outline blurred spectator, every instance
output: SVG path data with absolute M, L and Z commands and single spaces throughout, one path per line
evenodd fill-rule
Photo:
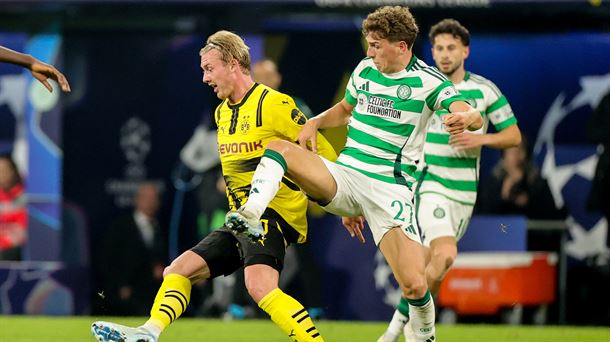
M 495 166 L 487 182 L 481 185 L 475 209 L 476 213 L 495 214 L 521 214 L 526 216 L 530 219 L 565 219 L 565 208 L 557 209 L 546 180 L 542 178 L 538 168 L 532 161 L 526 140 L 523 138 L 520 146 L 503 150 L 502 157 Z
M 276 90 L 279 90 L 282 80 L 282 75 L 278 72 L 277 65 L 271 59 L 263 59 L 253 64 L 252 69 L 252 77 L 255 82 L 266 85 Z M 313 113 L 307 104 L 300 98 L 291 95 L 297 106 L 306 117 L 309 118 L 313 117 Z
M 21 260 L 22 247 L 27 242 L 27 222 L 26 197 L 22 180 L 15 163 L 9 155 L 0 155 L 0 260 L 9 260 L 14 261 Z
M 103 241 L 103 271 L 108 311 L 107 314 L 118 315 L 146 315 L 150 309 L 150 298 L 154 298 L 157 290 L 161 283 L 167 251 L 165 246 L 166 242 L 163 236 L 156 218 L 160 203 L 160 189 L 153 183 L 145 182 L 140 184 L 135 195 L 134 204 L 134 212 L 115 221 L 109 229 Z

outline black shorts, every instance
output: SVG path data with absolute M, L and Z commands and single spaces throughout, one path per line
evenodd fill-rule
M 209 234 L 195 246 L 191 250 L 202 257 L 206 262 L 210 270 L 211 278 L 232 273 L 242 266 L 261 264 L 268 265 L 281 272 L 286 248 L 288 244 L 297 242 L 298 234 L 278 213 L 271 209 L 267 209 L 261 218 L 265 229 L 265 236 L 263 240 L 256 243 L 251 242 L 248 238 L 240 234 L 236 236 L 224 226 Z

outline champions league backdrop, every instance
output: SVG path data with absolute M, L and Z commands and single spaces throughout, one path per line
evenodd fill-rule
M 3 313 L 88 313 L 91 309 L 81 301 L 97 296 L 95 271 L 83 277 L 92 284 L 77 294 L 64 279 L 66 264 L 96 270 L 98 243 L 114 218 L 132 210 L 132 196 L 138 182 L 151 179 L 164 187 L 162 225 L 166 231 L 175 195 L 173 176 L 180 163 L 180 152 L 199 126 L 211 128 L 206 118 L 219 101 L 201 81 L 199 54 L 207 33 L 224 27 L 245 34 L 254 60 L 267 56 L 277 61 L 284 80 L 280 90 L 303 99 L 317 113 L 341 99 L 347 78 L 364 53 L 359 27 L 364 8 L 360 8 L 344 20 L 290 20 L 279 15 L 249 29 L 247 19 L 261 12 L 230 15 L 222 13 L 216 21 L 208 18 L 199 26 L 186 19 L 158 28 L 148 21 L 140 27 L 74 23 L 55 34 L 0 33 L 0 45 L 34 55 L 61 68 L 72 84 L 72 93 L 46 95 L 26 71 L 13 65 L 0 64 L 0 150 L 14 153 L 25 176 L 29 198 L 30 242 L 25 258 L 35 261 L 59 261 L 65 264 L 24 265 L 0 271 L 0 284 L 20 278 L 28 285 L 12 287 L 18 300 L 2 306 Z M 572 261 L 581 263 L 593 257 L 608 254 L 607 224 L 600 214 L 588 212 L 584 206 L 597 157 L 597 149 L 586 142 L 585 127 L 592 110 L 610 88 L 610 34 L 590 30 L 530 33 L 479 29 L 472 30 L 471 51 L 466 68 L 495 82 L 511 104 L 558 205 L 566 204 L 569 212 L 567 252 Z M 350 238 L 337 218 L 328 216 L 312 220 L 310 244 L 322 273 L 321 286 L 328 319 L 388 320 L 400 293 L 387 266 L 376 249 L 369 234 L 365 246 Z M 180 223 L 180 252 L 197 242 L 197 205 L 191 193 L 187 193 Z M 416 45 L 416 55 L 432 65 L 426 27 L 422 25 L 421 39 Z M 481 178 L 487 175 L 500 154 L 486 149 L 481 166 Z M 28 306 L 26 299 L 30 294 L 41 303 L 77 303 L 71 306 Z M 42 288 L 55 290 L 41 293 L 30 276 L 34 270 L 40 270 Z M 422 23 L 431 21 L 424 9 Z M 472 23 L 458 17 L 467 28 Z M 328 7 L 336 8 L 333 2 L 325 2 Z

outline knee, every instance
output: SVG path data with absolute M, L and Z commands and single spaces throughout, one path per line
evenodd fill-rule
M 163 273 L 163 278 L 170 274 L 175 274 L 180 275 L 189 279 L 193 282 L 198 282 L 210 278 L 210 273 L 209 269 L 205 263 L 201 266 L 202 265 L 191 265 L 179 259 L 176 259 L 168 266 L 164 268 Z
M 256 303 L 258 303 L 269 293 L 277 286 L 255 279 L 253 280 L 246 280 L 246 287 L 249 294 Z
M 286 159 L 290 158 L 291 155 L 293 150 L 297 145 L 294 144 L 284 140 L 275 140 L 269 142 L 266 147 L 267 150 L 272 150 L 280 154 Z
M 410 298 L 419 298 L 423 297 L 428 289 L 427 282 L 424 275 L 421 276 L 413 277 L 410 281 L 404 282 L 402 288 L 403 296 Z
M 182 273 L 180 264 L 175 261 L 173 261 L 170 265 L 165 267 L 163 271 L 163 277 L 165 277 L 170 274 L 179 274 L 185 276 Z
M 449 270 L 452 266 L 456 258 L 457 254 L 457 252 L 452 250 L 440 250 L 442 251 L 437 251 L 433 254 L 432 258 L 434 259 L 434 263 L 441 266 L 442 268 L 442 272 L 444 273 Z

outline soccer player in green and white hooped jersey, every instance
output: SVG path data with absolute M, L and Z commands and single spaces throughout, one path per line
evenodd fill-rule
M 283 140 L 269 142 L 252 179 L 251 190 L 247 201 L 240 209 L 227 213 L 226 224 L 236 235 L 260 229 L 260 217 L 276 193 L 285 176 L 322 205 L 325 210 L 336 215 L 351 217 L 363 216 L 368 221 L 375 241 L 391 268 L 411 309 L 411 320 L 418 341 L 435 341 L 434 306 L 425 277 L 425 260 L 414 212 L 414 195 L 411 187 L 417 160 L 422 153 L 427 125 L 435 110 L 448 109 L 451 113 L 442 117 L 446 130 L 453 135 L 482 127 L 483 120 L 480 114 L 459 95 L 452 84 L 436 69 L 427 66 L 413 55 L 412 48 L 419 29 L 408 8 L 399 6 L 386 6 L 378 9 L 367 16 L 362 25 L 364 35 L 368 44 L 367 57 L 356 67 L 343 100 L 304 124 L 298 139 L 300 146 Z M 347 144 L 336 163 L 325 159 L 307 150 L 308 145 L 315 151 L 317 129 L 342 126 L 349 123 Z M 349 233 L 362 239 L 362 222 L 344 222 Z
M 466 71 L 464 67 L 464 60 L 468 57 L 470 36 L 468 30 L 457 21 L 452 19 L 445 19 L 432 26 L 429 35 L 432 46 L 433 58 L 439 70 L 454 83 L 457 90 L 467 99 L 469 103 L 483 114 L 484 124 L 482 128 L 474 132 L 465 132 L 451 136 L 444 131 L 441 119 L 446 111 L 437 111 L 431 122 L 424 147 L 424 167 L 416 193 L 417 220 L 422 231 L 422 238 L 428 262 L 426 266 L 426 276 L 429 289 L 432 294 L 436 294 L 440 288 L 441 282 L 457 256 L 457 242 L 464 234 L 472 214 L 474 204 L 476 200 L 480 155 L 482 146 L 502 149 L 518 146 L 521 140 L 521 134 L 509 103 L 496 86 L 489 80 Z M 407 301 L 403 298 L 396 311 L 388 329 L 379 341 L 396 341 L 408 319 L 408 310 Z M 490 121 L 498 133 L 486 133 Z

